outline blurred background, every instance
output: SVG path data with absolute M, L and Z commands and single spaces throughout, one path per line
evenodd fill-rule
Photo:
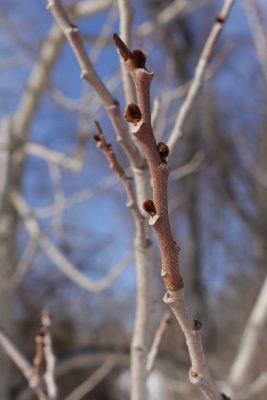
M 129 351 L 135 314 L 135 265 L 133 255 L 134 224 L 126 202 L 125 194 L 93 140 L 96 119 L 100 122 L 122 165 L 128 169 L 129 164 L 116 140 L 113 128 L 99 99 L 92 88 L 80 79 L 80 69 L 70 47 L 55 24 L 43 1 L 2 0 L 0 6 L 0 118 L 0 156 L 1 174 L 0 193 L 1 327 L 29 360 L 33 360 L 40 310 L 47 308 L 51 310 L 53 347 L 57 360 L 57 379 L 60 400 L 64 398 L 112 354 L 117 354 L 116 366 L 84 399 L 127 399 L 127 370 L 129 363 Z M 256 392 L 248 397 L 243 392 L 236 398 L 266 399 L 267 388 L 266 329 L 267 310 L 263 305 L 267 290 L 263 290 L 267 261 L 267 139 L 266 134 L 267 112 L 267 56 L 266 39 L 267 1 L 239 1 L 235 4 L 226 23 L 206 74 L 203 88 L 186 126 L 185 134 L 175 148 L 170 167 L 173 172 L 169 186 L 170 217 L 175 236 L 181 248 L 181 262 L 187 301 L 194 316 L 204 322 L 203 338 L 212 373 L 218 381 L 226 381 L 254 307 L 258 306 L 257 326 L 250 330 L 254 335 L 253 353 L 240 392 L 265 373 L 265 381 Z M 143 48 L 148 54 L 147 68 L 155 73 L 151 91 L 151 100 L 156 110 L 155 133 L 157 140 L 167 140 L 188 89 L 202 48 L 223 2 L 214 0 L 188 1 L 156 0 L 134 1 L 133 48 Z M 122 89 L 119 58 L 111 34 L 118 31 L 119 17 L 116 1 L 101 0 L 97 2 L 84 0 L 79 2 L 66 1 L 80 29 L 89 54 L 99 74 L 124 110 L 125 102 Z M 151 399 L 199 399 L 200 393 L 188 383 L 189 358 L 183 336 L 176 322 L 172 320 L 163 337 L 154 373 L 151 377 Z M 22 400 L 35 398 L 27 388 L 27 382 L 0 349 L 3 375 L 0 379 L 2 399 Z M 58 268 L 61 254 L 92 281 L 98 281 L 115 270 L 112 284 L 93 294 L 71 280 Z M 153 235 L 154 253 L 152 326 L 155 331 L 165 310 L 162 300 L 164 289 L 160 276 L 160 256 L 156 240 Z M 10 199 L 13 193 L 21 206 L 19 213 Z M 53 246 L 48 253 L 43 240 Z M 81 5 L 93 3 L 93 11 Z M 259 309 L 259 293 L 262 301 Z

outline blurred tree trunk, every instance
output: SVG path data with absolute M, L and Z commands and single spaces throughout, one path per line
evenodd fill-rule
M 1 133 L 0 131 L 1 143 L 0 168 L 1 172 L 0 201 L 0 253 L 1 265 L 0 272 L 1 292 L 0 311 L 2 328 L 7 331 L 9 335 L 14 336 L 14 327 L 12 314 L 13 314 L 12 300 L 14 300 L 14 287 L 11 283 L 16 263 L 16 235 L 18 219 L 15 211 L 10 201 L 9 194 L 14 190 L 18 188 L 22 171 L 19 164 L 15 165 L 14 160 L 12 160 L 12 153 L 16 146 L 16 141 L 12 135 L 11 120 L 6 119 L 1 122 Z M 8 388 L 9 390 L 9 372 L 11 363 L 9 358 L 1 350 L 0 357 L 0 399 L 9 399 Z

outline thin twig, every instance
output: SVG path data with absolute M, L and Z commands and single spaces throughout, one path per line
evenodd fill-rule
M 205 155 L 203 151 L 199 151 L 194 154 L 194 155 L 191 160 L 187 163 L 178 168 L 171 172 L 170 177 L 170 181 L 178 180 L 194 172 L 199 168 L 205 157 Z
M 150 300 L 149 287 L 151 276 L 150 264 L 144 264 L 147 260 L 151 265 L 151 244 L 146 235 L 146 229 L 145 220 L 139 209 L 134 192 L 133 183 L 127 176 L 117 159 L 111 145 L 107 143 L 100 125 L 96 121 L 97 132 L 94 137 L 98 146 L 103 152 L 109 163 L 110 167 L 114 171 L 124 188 L 128 198 L 127 204 L 131 209 L 136 228 L 135 243 L 137 266 L 137 284 L 140 285 L 137 289 L 137 312 L 131 350 L 131 372 L 132 376 L 131 381 L 132 400 L 145 400 L 147 395 L 146 388 L 146 382 L 145 367 L 147 360 L 148 332 L 149 322 L 149 308 Z
M 229 14 L 235 0 L 225 0 L 224 4 L 218 16 L 217 17 L 202 51 L 198 62 L 195 71 L 194 77 L 191 86 L 183 103 L 180 109 L 175 123 L 172 131 L 168 140 L 167 144 L 170 149 L 170 152 L 173 152 L 175 145 L 184 133 L 185 124 L 191 111 L 193 107 L 202 85 L 206 69 L 210 60 L 213 50 L 217 42 L 226 20 Z
M 8 336 L 6 335 L 2 329 L 0 329 L 0 344 L 3 349 L 10 358 L 21 372 L 28 382 L 29 386 L 36 394 L 39 400 L 48 400 L 45 394 L 40 385 L 40 380 L 38 375 L 36 374 L 34 369 L 22 353 L 18 349 Z
M 51 324 L 51 318 L 49 310 L 43 310 L 41 313 L 41 324 L 43 332 L 43 344 L 44 358 L 46 365 L 44 376 L 44 381 L 46 385 L 48 395 L 50 400 L 56 399 L 57 395 L 57 388 L 55 380 L 55 371 L 56 359 L 53 350 L 52 346 L 52 342 L 50 330 Z
M 152 372 L 159 349 L 160 344 L 162 340 L 164 334 L 167 328 L 167 327 L 170 323 L 171 319 L 171 315 L 169 311 L 168 311 L 166 312 L 165 312 L 160 322 L 158 329 L 157 329 L 148 355 L 146 367 L 146 372 L 148 376 L 151 372 Z
M 120 20 L 120 36 L 125 43 L 130 49 L 132 46 L 132 23 L 134 11 L 131 5 L 131 0 L 118 0 L 118 5 Z M 131 77 L 124 65 L 122 60 L 120 56 L 121 72 L 122 80 L 124 92 L 126 103 L 130 103 L 136 101 L 136 97 L 134 85 Z
M 246 0 L 243 2 L 244 4 L 248 20 L 250 26 L 254 41 L 257 53 L 258 58 L 261 65 L 265 80 L 267 85 L 267 62 L 266 39 L 266 33 L 265 33 L 259 16 L 260 14 L 260 10 L 258 10 L 255 0 Z
M 227 379 L 234 392 L 235 392 L 242 388 L 248 381 L 251 364 L 251 362 L 256 352 L 261 334 L 267 320 L 267 276 L 266 276 L 260 291 L 245 326 L 240 342 L 237 353 L 233 362 Z
M 79 400 L 82 398 L 95 388 L 99 383 L 105 379 L 108 374 L 112 371 L 116 364 L 116 358 L 112 357 L 106 359 L 100 367 L 87 379 L 83 382 L 70 393 L 65 399 L 66 400 Z

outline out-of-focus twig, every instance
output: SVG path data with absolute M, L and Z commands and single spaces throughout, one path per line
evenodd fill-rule
M 46 365 L 44 376 L 44 382 L 45 382 L 48 395 L 50 400 L 56 399 L 57 395 L 57 388 L 55 380 L 55 369 L 56 359 L 53 351 L 51 335 L 50 331 L 51 323 L 51 318 L 49 310 L 43 310 L 41 313 L 41 328 L 43 332 L 43 344 L 44 358 Z
M 132 48 L 132 23 L 134 11 L 131 4 L 131 0 L 118 0 L 118 5 L 120 20 L 120 35 L 121 37 L 128 47 Z M 126 103 L 130 103 L 136 101 L 136 97 L 134 85 L 131 77 L 124 65 L 122 60 L 120 56 L 122 80 L 124 92 Z
M 170 181 L 178 180 L 194 172 L 199 168 L 205 157 L 205 156 L 204 152 L 200 151 L 198 151 L 192 158 L 189 162 L 185 164 L 171 172 L 170 177 Z
M 248 20 L 250 26 L 254 41 L 257 53 L 258 58 L 262 68 L 266 84 L 267 84 L 267 61 L 266 38 L 266 33 L 263 28 L 262 23 L 259 16 L 260 12 L 256 3 L 256 0 L 246 0 L 243 2 L 244 4 Z
M 164 334 L 166 330 L 168 325 L 170 324 L 171 318 L 171 314 L 169 311 L 165 312 L 160 322 L 158 329 L 157 329 L 148 355 L 146 367 L 146 372 L 148 376 L 151 372 L 154 366 L 155 362 L 159 349 L 160 344 L 162 340 Z
M 261 334 L 267 320 L 267 276 L 266 276 L 260 291 L 248 319 L 243 332 L 242 338 L 241 338 L 237 353 L 232 364 L 229 372 L 227 381 L 232 388 L 233 394 L 238 393 L 239 390 L 243 388 L 245 384 L 248 384 L 249 372 L 250 372 L 251 362 L 256 352 Z
M 22 353 L 18 349 L 8 336 L 6 335 L 2 329 L 0 329 L 0 344 L 3 349 L 10 358 L 21 372 L 27 380 L 30 388 L 35 392 L 39 400 L 48 400 L 46 395 L 40 385 L 40 380 L 34 369 Z
M 235 0 L 225 0 L 222 8 L 219 14 L 216 18 L 215 22 L 208 37 L 206 41 L 198 62 L 196 67 L 194 77 L 192 83 L 185 99 L 180 109 L 172 131 L 169 138 L 167 142 L 169 148 L 171 153 L 174 149 L 175 145 L 182 136 L 184 132 L 184 128 L 185 124 L 194 104 L 196 99 L 198 95 L 203 82 L 205 72 L 213 50 L 217 42 L 226 20 L 229 14 Z
M 65 399 L 66 400 L 79 400 L 82 398 L 95 388 L 112 370 L 115 367 L 116 363 L 116 358 L 112 357 L 107 359 L 106 359 L 100 367 L 87 379 L 83 382 L 70 393 Z

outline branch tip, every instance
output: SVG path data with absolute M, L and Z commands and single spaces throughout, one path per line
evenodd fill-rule
M 121 56 L 125 62 L 130 58 L 132 58 L 132 53 L 130 50 L 118 35 L 117 33 L 113 33 L 113 38 L 114 42 L 118 49 Z

